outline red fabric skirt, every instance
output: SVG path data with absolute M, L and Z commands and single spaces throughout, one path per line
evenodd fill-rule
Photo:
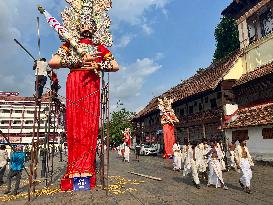
M 96 148 L 99 129 L 100 103 L 100 78 L 95 74 L 93 72 L 81 70 L 82 71 L 71 71 L 67 78 L 66 87 L 66 98 L 67 96 L 66 105 L 67 106 L 66 113 L 66 119 L 68 154 L 67 175 L 78 173 L 89 173 L 95 177 L 95 170 Z
M 174 142 L 175 144 L 174 130 L 174 126 L 170 124 L 167 124 L 163 125 L 164 142 L 165 155 L 173 155 L 173 151 L 172 149 Z

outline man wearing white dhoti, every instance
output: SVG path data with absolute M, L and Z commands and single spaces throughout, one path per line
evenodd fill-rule
M 129 163 L 130 152 L 130 148 L 126 142 L 124 149 L 124 161 Z
M 218 148 L 217 150 L 217 145 L 215 140 L 211 140 L 211 147 L 207 155 L 209 162 L 209 171 L 208 182 L 208 186 L 213 185 L 217 188 L 220 187 L 221 187 L 226 190 L 229 189 L 227 188 L 229 187 L 225 186 L 222 174 L 222 168 L 220 162 L 219 156 L 222 156 Z
M 225 155 L 224 149 L 223 146 L 221 139 L 218 139 L 217 142 L 216 149 L 217 147 L 218 157 L 220 161 L 222 171 L 226 170 L 226 167 L 224 159 Z
M 200 144 L 196 147 L 196 153 L 197 171 L 203 177 L 201 178 L 207 179 L 207 173 L 206 173 L 208 165 L 208 161 L 206 156 L 205 156 L 208 152 L 209 146 L 208 148 L 207 140 L 204 138 Z
M 173 148 L 172 148 L 174 153 L 174 157 L 173 160 L 174 158 L 173 167 L 174 165 L 173 170 L 176 171 L 180 171 L 182 168 L 181 164 L 182 160 L 181 156 L 181 152 L 178 140 L 175 144 L 174 142 Z
M 199 158 L 201 157 L 197 155 L 201 154 L 197 152 L 196 153 L 197 148 L 197 144 L 196 142 L 192 142 L 192 144 L 190 148 L 188 149 L 187 156 L 185 162 L 184 170 L 183 175 L 184 176 L 189 175 L 187 174 L 192 173 L 193 181 L 196 187 L 196 188 L 200 189 L 200 181 L 198 175 L 197 167 L 198 167 L 197 161 L 198 156 Z
M 254 166 L 254 164 L 251 156 L 246 145 L 246 141 L 245 139 L 241 139 L 240 141 L 239 139 L 240 145 L 237 146 L 235 150 L 235 161 L 238 169 L 241 169 L 243 175 L 242 176 L 239 180 L 239 182 L 241 186 L 245 191 L 245 192 L 250 194 L 251 193 L 250 186 L 250 182 L 252 178 L 252 173 L 251 166 Z

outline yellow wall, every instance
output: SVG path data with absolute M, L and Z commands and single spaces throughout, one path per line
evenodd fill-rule
M 245 56 L 246 60 L 245 66 L 248 72 L 255 70 L 258 67 L 262 67 L 260 66 L 265 65 L 273 61 L 273 37 L 270 33 L 269 36 L 264 39 L 262 39 L 254 45 L 250 45 L 246 50 Z
M 224 76 L 224 80 L 236 79 L 236 80 L 240 78 L 245 72 L 244 65 L 244 59 L 241 57 L 240 57 L 230 70 L 227 75 Z
M 237 79 L 238 79 L 244 74 L 248 72 L 250 72 L 256 69 L 273 61 L 273 33 L 272 33 L 267 36 L 261 39 L 257 42 L 245 48 L 244 54 L 239 58 L 224 78 L 224 80 Z

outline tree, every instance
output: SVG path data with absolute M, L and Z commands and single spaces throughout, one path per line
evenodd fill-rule
M 123 141 L 123 135 L 122 131 L 126 130 L 124 129 L 126 128 L 130 128 L 132 132 L 133 128 L 133 125 L 131 121 L 135 114 L 136 113 L 128 111 L 124 108 L 120 110 L 111 114 L 110 127 L 109 125 L 110 131 L 110 144 L 112 145 L 116 144 L 117 145 L 121 144 Z
M 218 60 L 226 57 L 230 55 L 235 51 L 240 48 L 239 35 L 238 27 L 236 21 L 233 19 L 226 17 L 222 17 L 220 22 L 217 26 L 215 30 L 215 34 L 214 34 L 216 42 L 216 49 L 214 55 L 214 60 Z

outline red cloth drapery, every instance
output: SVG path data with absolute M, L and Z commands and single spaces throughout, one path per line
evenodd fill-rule
M 124 136 L 124 142 L 128 144 L 129 148 L 131 145 L 131 138 L 130 133 L 125 133 Z
M 169 156 L 167 155 L 173 155 L 173 151 L 172 149 L 174 142 L 175 144 L 174 129 L 174 125 L 168 124 L 167 124 L 163 125 L 164 144 L 165 154 L 165 155 Z
M 99 128 L 100 102 L 100 79 L 94 72 L 81 70 L 79 71 L 71 71 L 67 79 L 66 88 L 66 95 L 67 99 L 66 103 L 67 107 L 66 114 L 67 136 L 68 150 L 68 156 L 67 175 L 78 173 L 89 173 L 92 175 L 91 182 L 95 186 L 95 169 L 96 147 Z

